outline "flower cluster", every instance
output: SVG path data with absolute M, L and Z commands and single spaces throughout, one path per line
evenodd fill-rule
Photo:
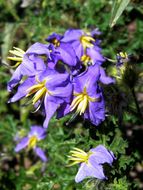
M 12 67 L 16 69 L 12 77 L 8 83 L 8 91 L 12 92 L 15 87 L 17 87 L 17 91 L 9 101 L 10 102 L 14 102 L 24 98 L 33 105 L 36 110 L 41 109 L 44 114 L 45 119 L 42 127 L 36 126 L 32 126 L 30 131 L 26 137 L 22 138 L 16 146 L 15 151 L 17 152 L 24 148 L 32 149 L 43 161 L 47 161 L 47 157 L 41 148 L 37 147 L 37 142 L 45 138 L 45 131 L 48 126 L 50 119 L 56 114 L 57 119 L 61 118 L 68 114 L 73 114 L 73 116 L 81 115 L 84 119 L 88 120 L 93 124 L 97 126 L 105 119 L 105 103 L 103 95 L 103 90 L 101 86 L 101 82 L 106 85 L 114 83 L 114 79 L 106 75 L 104 68 L 101 66 L 105 60 L 101 53 L 100 40 L 96 39 L 100 32 L 96 29 L 90 33 L 85 33 L 84 31 L 76 29 L 71 29 L 66 31 L 64 35 L 54 33 L 45 40 L 48 41 L 44 44 L 38 42 L 30 46 L 26 52 L 16 47 L 9 52 L 13 55 L 7 58 L 17 63 Z M 80 149 L 76 148 L 70 152 L 69 160 L 74 162 L 69 165 L 81 164 L 75 179 L 76 182 L 80 182 L 87 177 L 93 177 L 101 179 L 105 179 L 102 164 L 107 163 L 112 164 L 114 157 L 113 152 L 108 151 L 104 146 L 100 145 L 97 147 L 92 149 L 87 153 Z
M 40 109 L 44 112 L 45 118 L 43 126 L 47 128 L 50 120 L 55 113 L 58 119 L 70 113 L 79 114 L 92 123 L 97 126 L 105 119 L 105 104 L 102 89 L 99 83 L 109 84 L 115 82 L 111 77 L 107 76 L 104 70 L 101 66 L 104 61 L 104 58 L 101 53 L 100 42 L 99 40 L 93 37 L 100 32 L 96 31 L 87 34 L 81 30 L 75 29 L 71 29 L 66 31 L 64 35 L 60 35 L 55 33 L 49 36 L 46 40 L 49 44 L 36 43 L 29 47 L 26 52 L 18 48 L 10 51 L 12 55 L 7 58 L 16 62 L 15 67 L 17 67 L 11 79 L 8 83 L 8 91 L 12 91 L 18 84 L 17 92 L 8 102 L 14 102 L 22 98 L 26 98 L 32 103 L 36 110 Z

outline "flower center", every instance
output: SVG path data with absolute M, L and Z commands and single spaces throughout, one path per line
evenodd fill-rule
M 52 41 L 52 43 L 56 46 L 54 47 L 59 47 L 60 45 L 60 43 L 55 37 Z
M 81 57 L 81 60 L 85 66 L 93 64 L 92 63 L 92 59 L 90 58 L 91 57 L 85 54 Z
M 74 97 L 75 95 L 76 97 L 72 102 L 71 107 L 70 105 L 71 109 L 70 111 L 72 111 L 76 108 L 77 110 L 75 111 L 81 115 L 84 113 L 87 108 L 90 101 L 93 102 L 98 101 L 98 99 L 94 98 L 90 98 L 92 97 L 88 96 L 86 89 L 86 87 L 85 87 L 82 93 L 74 93 Z
M 83 46 L 84 50 L 87 48 L 90 48 L 94 46 L 93 43 L 94 41 L 95 43 L 95 39 L 90 36 L 81 35 L 83 36 L 80 37 L 80 41 Z
M 32 103 L 33 105 L 39 100 L 43 97 L 44 97 L 47 92 L 50 96 L 51 94 L 51 92 L 49 92 L 45 85 L 46 84 L 46 80 L 45 80 L 41 82 L 37 79 L 36 79 L 38 83 L 39 84 L 36 84 L 31 87 L 27 89 L 28 94 L 25 96 L 28 97 L 35 93 L 35 95 L 34 95 Z
M 8 51 L 13 55 L 15 56 L 10 56 L 6 58 L 13 61 L 14 61 L 18 62 L 13 66 L 12 65 L 13 68 L 18 67 L 21 63 L 23 59 L 23 57 L 25 53 L 26 52 L 22 50 L 22 49 L 14 47 L 13 49 L 15 50 L 13 50 Z
M 72 162 L 72 163 L 67 166 L 72 166 L 76 164 L 83 163 L 81 162 L 86 162 L 87 163 L 89 158 L 92 153 L 93 152 L 90 152 L 86 153 L 86 152 L 78 148 L 73 148 L 73 150 L 69 152 L 72 154 L 68 156 L 68 160 Z
M 30 136 L 28 143 L 28 149 L 34 148 L 35 147 L 38 140 L 36 136 L 35 135 L 31 137 Z

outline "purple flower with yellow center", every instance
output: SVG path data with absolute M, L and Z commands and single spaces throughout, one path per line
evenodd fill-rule
M 101 65 L 105 60 L 101 54 L 100 52 L 101 50 L 102 49 L 95 47 L 91 48 L 87 48 L 86 50 L 86 53 L 82 55 L 80 59 L 82 63 L 86 66 L 88 66 L 96 64 Z
M 9 101 L 10 102 L 14 102 L 24 97 L 29 97 L 33 96 L 32 100 L 32 104 L 36 107 L 40 107 L 36 104 L 41 105 L 41 103 L 43 103 L 46 117 L 43 126 L 47 128 L 49 121 L 56 111 L 57 109 L 62 103 L 67 102 L 69 103 L 71 98 L 72 92 L 72 85 L 70 81 L 70 77 L 68 73 L 61 74 L 54 70 L 50 69 L 47 68 L 46 70 L 35 77 L 30 77 L 24 81 L 21 85 L 19 85 L 17 92 Z
M 107 179 L 104 174 L 102 164 L 107 163 L 111 165 L 112 165 L 113 160 L 115 159 L 114 155 L 112 151 L 108 151 L 103 145 L 99 145 L 95 148 L 91 148 L 89 152 L 86 152 L 78 148 L 75 148 L 71 151 L 70 152 L 69 161 L 72 162 L 69 166 L 72 166 L 76 164 L 80 164 L 80 166 L 77 174 L 75 178 L 75 180 L 77 183 L 88 177 L 90 177 L 100 179 L 102 180 Z
M 105 119 L 105 105 L 103 96 L 101 88 L 98 83 L 99 81 L 105 84 L 109 84 L 114 82 L 114 80 L 110 77 L 106 76 L 104 69 L 99 66 L 99 65 L 89 66 L 88 68 L 85 72 L 80 75 L 76 77 L 74 77 L 73 83 L 74 89 L 73 96 L 74 96 L 73 100 L 71 104 L 63 104 L 58 111 L 57 118 L 58 118 L 62 117 L 70 112 L 74 112 L 75 116 L 79 114 L 80 115 L 81 115 L 86 119 L 87 119 L 92 123 L 97 126 Z
M 66 31 L 62 40 L 60 41 L 67 43 L 71 43 L 75 51 L 78 58 L 80 59 L 83 54 L 85 53 L 86 49 L 86 48 L 90 48 L 94 47 L 94 45 L 95 39 L 89 34 L 88 34 L 81 30 L 77 29 L 70 29 Z
M 9 52 L 14 56 L 9 56 L 8 59 L 14 61 L 16 61 L 14 68 L 17 67 L 12 77 L 8 83 L 8 91 L 12 91 L 12 90 L 19 82 L 22 78 L 24 76 L 33 76 L 41 72 L 46 69 L 45 58 L 46 60 L 51 57 L 50 56 L 49 46 L 44 44 L 38 43 L 38 42 L 29 47 L 29 49 L 25 52 L 19 48 L 14 48 L 14 50 L 10 50 Z
M 57 61 L 62 61 L 66 64 L 70 66 L 76 66 L 77 60 L 75 52 L 73 48 L 70 43 L 66 43 L 62 42 L 62 40 L 63 36 L 55 33 L 52 34 L 45 40 L 51 43 L 55 46 L 56 51 L 59 52 L 59 55 L 57 55 Z
M 42 161 L 46 162 L 47 160 L 47 158 L 43 150 L 39 147 L 37 147 L 37 142 L 42 140 L 46 137 L 46 133 L 45 129 L 41 128 L 43 127 L 37 126 L 31 126 L 30 131 L 26 137 L 22 138 L 15 148 L 15 152 L 19 152 L 21 150 L 25 148 L 28 148 L 28 150 L 33 149 L 36 154 L 36 155 L 40 157 Z

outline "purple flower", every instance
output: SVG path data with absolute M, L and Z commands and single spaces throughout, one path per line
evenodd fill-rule
M 110 77 L 106 76 L 104 69 L 99 66 L 99 65 L 89 66 L 88 68 L 85 72 L 78 76 L 73 79 L 74 92 L 73 93 L 74 97 L 72 102 L 71 105 L 64 103 L 58 110 L 57 118 L 63 117 L 67 113 L 74 111 L 76 116 L 77 114 L 82 115 L 83 115 L 84 118 L 89 120 L 92 123 L 97 126 L 105 119 L 105 106 L 101 88 L 98 83 L 100 81 L 105 84 L 109 84 L 114 82 L 114 80 Z
M 15 152 L 18 152 L 23 149 L 27 147 L 29 149 L 33 149 L 36 154 L 36 155 L 40 157 L 42 161 L 46 162 L 47 160 L 47 158 L 44 152 L 41 148 L 36 146 L 37 142 L 44 139 L 46 137 L 46 133 L 45 129 L 41 128 L 43 127 L 37 126 L 31 126 L 31 129 L 27 136 L 21 139 L 21 140 L 17 145 L 15 148 Z
M 76 164 L 80 164 L 80 166 L 77 174 L 75 178 L 75 180 L 77 183 L 88 177 L 91 177 L 103 180 L 103 179 L 107 179 L 104 174 L 102 164 L 107 163 L 111 165 L 112 165 L 113 159 L 115 159 L 114 155 L 112 151 L 108 151 L 103 145 L 99 145 L 95 148 L 89 150 L 91 151 L 87 152 L 86 152 L 78 148 L 74 148 L 71 152 L 70 150 L 71 155 L 69 157 L 69 161 L 73 162 L 72 163 L 68 165 L 71 166 Z
M 82 55 L 83 55 L 86 50 L 86 48 L 89 48 L 94 47 L 93 41 L 94 42 L 95 42 L 94 38 L 89 34 L 87 34 L 81 30 L 77 29 L 70 29 L 66 31 L 62 40 L 60 41 L 67 43 L 67 42 L 72 44 L 73 47 L 75 51 L 78 58 L 80 59 Z
M 13 57 L 8 57 L 8 59 L 12 60 L 17 62 L 15 66 L 17 67 L 12 77 L 8 83 L 8 91 L 12 91 L 12 90 L 19 82 L 22 78 L 24 76 L 33 76 L 41 72 L 46 69 L 47 66 L 46 65 L 43 58 L 39 56 L 45 56 L 46 60 L 49 58 L 50 58 L 50 54 L 49 47 L 48 45 L 43 44 L 36 42 L 38 43 L 36 43 L 29 47 L 29 49 L 25 52 L 22 50 L 18 48 L 14 48 L 16 49 L 9 51 L 15 56 Z
M 76 66 L 77 60 L 75 52 L 73 48 L 70 43 L 66 43 L 62 42 L 62 38 L 64 37 L 58 34 L 54 33 L 53 34 L 49 36 L 46 40 L 47 41 L 51 43 L 55 46 L 56 51 L 59 52 L 59 55 L 57 56 L 58 62 L 59 60 L 64 62 L 66 64 L 70 66 Z
M 72 85 L 70 81 L 70 77 L 68 73 L 63 73 L 61 74 L 54 70 L 47 68 L 46 70 L 35 77 L 30 77 L 24 81 L 21 85 L 19 85 L 17 92 L 9 101 L 10 102 L 14 102 L 24 97 L 30 97 L 34 95 L 32 99 L 32 104 L 37 107 L 37 103 L 41 104 L 42 101 L 43 103 L 46 117 L 43 126 L 47 128 L 49 121 L 61 104 L 65 102 L 69 103 L 71 99 L 72 91 Z

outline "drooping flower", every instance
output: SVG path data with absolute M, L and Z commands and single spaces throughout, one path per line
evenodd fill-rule
M 73 82 L 74 89 L 73 90 L 73 100 L 71 104 L 63 104 L 58 111 L 57 118 L 63 117 L 64 115 L 69 113 L 72 112 L 77 115 L 77 114 L 81 115 L 86 119 L 87 119 L 92 123 L 97 126 L 105 119 L 105 105 L 101 87 L 98 85 L 99 81 L 105 84 L 109 84 L 114 82 L 114 80 L 106 75 L 104 69 L 99 66 L 99 65 L 89 66 L 88 68 L 85 72 L 78 76 L 74 77 Z
M 69 161 L 72 162 L 68 165 L 71 166 L 72 166 L 76 164 L 80 164 L 80 166 L 77 174 L 76 175 L 75 180 L 77 183 L 88 177 L 96 178 L 99 179 L 104 180 L 102 179 L 107 179 L 107 177 L 105 177 L 102 164 L 107 163 L 111 165 L 112 165 L 113 160 L 115 159 L 114 155 L 112 151 L 108 151 L 103 145 L 99 145 L 95 148 L 91 148 L 89 152 L 86 152 L 78 148 L 75 148 L 71 151 L 70 152 Z
M 46 59 L 50 58 L 50 54 L 49 47 L 48 45 L 42 44 L 37 42 L 28 48 L 29 49 L 25 52 L 22 50 L 18 48 L 14 48 L 14 50 L 10 50 L 10 53 L 14 56 L 9 56 L 8 59 L 11 60 L 16 61 L 15 67 L 17 67 L 10 80 L 7 87 L 8 89 L 8 91 L 12 91 L 12 90 L 19 82 L 22 78 L 24 76 L 33 76 L 41 72 L 47 68 L 45 67 L 47 67 L 43 58 L 41 57 L 45 55 Z
M 19 85 L 17 92 L 9 101 L 10 102 L 14 102 L 24 97 L 29 97 L 33 96 L 32 101 L 32 103 L 35 107 L 38 102 L 40 103 L 43 102 L 46 117 L 43 126 L 47 128 L 49 121 L 54 114 L 58 108 L 62 103 L 67 102 L 69 103 L 71 98 L 72 92 L 72 85 L 70 81 L 70 77 L 68 73 L 61 74 L 54 70 L 50 69 L 47 68 L 45 71 L 33 77 L 30 77 L 24 81 L 21 85 Z
M 40 157 L 42 161 L 46 162 L 47 160 L 47 158 L 43 150 L 39 147 L 37 147 L 37 142 L 42 140 L 46 137 L 46 133 L 45 129 L 44 129 L 40 126 L 31 126 L 30 131 L 26 137 L 22 138 L 15 148 L 15 152 L 19 152 L 21 150 L 25 148 L 28 148 L 28 150 L 33 149 L 36 154 L 36 155 Z

